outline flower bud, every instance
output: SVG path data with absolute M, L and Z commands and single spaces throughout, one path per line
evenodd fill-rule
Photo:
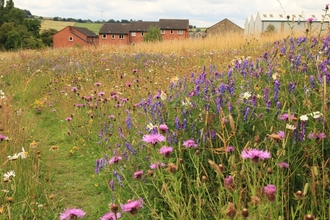
M 248 209 L 244 208 L 243 209 L 241 213 L 244 218 L 247 218 L 249 215 Z
M 118 206 L 115 204 L 111 204 L 110 206 L 110 210 L 115 213 L 119 212 L 118 211 Z
M 311 214 L 306 214 L 304 220 L 314 220 L 315 219 L 313 215 Z

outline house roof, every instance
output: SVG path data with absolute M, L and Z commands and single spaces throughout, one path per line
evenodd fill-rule
M 244 29 L 242 28 L 228 19 L 226 18 L 217 23 L 206 29 L 206 33 L 208 29 L 211 29 L 216 26 L 222 23 L 226 23 L 225 22 L 235 26 L 239 29 L 243 29 L 242 30 Z
M 104 23 L 101 28 L 99 32 L 99 34 L 128 34 L 130 30 L 131 24 L 132 23 Z
M 148 31 L 149 27 L 154 26 L 159 26 L 159 22 L 149 21 L 139 21 L 137 22 L 131 22 L 130 25 L 131 23 L 130 31 L 144 31 L 144 32 Z
M 86 28 L 82 27 L 77 27 L 73 26 L 70 28 L 73 28 L 85 35 L 85 36 L 90 37 L 97 37 L 99 36 L 92 31 Z
M 189 29 L 189 20 L 187 19 L 161 19 L 158 21 L 140 21 L 128 23 L 104 23 L 99 32 L 99 34 L 128 34 L 129 32 L 136 31 L 141 31 L 145 32 L 148 31 L 149 27 L 154 26 L 156 26 L 163 30 L 185 30 Z
M 159 25 L 160 29 L 164 29 L 185 30 L 189 29 L 189 20 L 187 19 L 160 19 L 159 21 Z

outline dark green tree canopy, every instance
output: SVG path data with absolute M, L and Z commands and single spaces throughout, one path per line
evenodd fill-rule
M 151 26 L 153 27 L 149 27 L 148 31 L 144 37 L 145 38 L 143 38 L 145 42 L 151 42 L 162 41 L 162 37 L 161 35 L 160 28 L 155 26 Z

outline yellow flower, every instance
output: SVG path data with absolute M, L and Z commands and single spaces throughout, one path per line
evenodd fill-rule
M 30 148 L 36 148 L 38 145 L 38 143 L 34 141 L 33 140 L 30 144 Z

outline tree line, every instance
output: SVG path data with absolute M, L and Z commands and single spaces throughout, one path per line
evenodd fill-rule
M 0 50 L 6 50 L 29 49 L 34 49 L 41 48 L 47 46 L 52 46 L 52 37 L 57 31 L 53 29 L 46 30 L 40 31 L 41 25 L 41 19 L 34 19 L 31 13 L 27 10 L 23 10 L 15 7 L 13 0 L 0 0 Z

